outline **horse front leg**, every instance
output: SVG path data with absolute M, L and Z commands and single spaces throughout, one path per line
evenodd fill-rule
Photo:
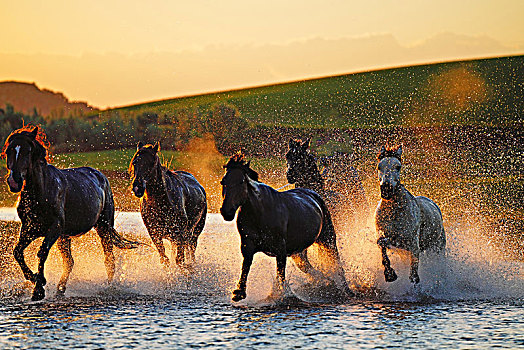
M 61 236 L 58 240 L 57 245 L 61 254 L 63 262 L 63 272 L 57 287 L 57 295 L 62 296 L 65 294 L 66 286 L 68 279 L 73 268 L 74 262 L 71 252 L 71 240 L 69 237 Z
M 232 295 L 232 300 L 236 302 L 246 298 L 246 291 L 247 279 L 253 259 L 254 253 L 252 250 L 242 249 L 243 260 L 241 276 L 236 289 L 232 292 L 233 296 Z
M 377 242 L 377 244 L 381 247 L 382 257 L 382 263 L 384 267 L 384 272 L 385 280 L 388 282 L 392 282 L 396 280 L 397 279 L 397 275 L 394 270 L 391 266 L 389 258 L 387 254 L 387 248 L 389 245 L 389 240 L 385 237 L 380 237 Z
M 49 254 L 51 248 L 60 236 L 62 230 L 63 224 L 63 220 L 57 219 L 48 231 L 36 256 L 39 258 L 38 272 L 36 276 L 36 283 L 35 287 L 33 291 L 32 300 L 37 301 L 42 300 L 45 296 L 45 291 L 44 287 L 46 284 L 46 280 L 44 276 L 44 271 L 45 263 Z
M 25 279 L 33 283 L 36 283 L 36 274 L 32 272 L 32 270 L 27 266 L 24 255 L 24 251 L 28 246 L 36 237 L 32 235 L 27 231 L 24 230 L 24 226 L 23 225 L 20 233 L 20 237 L 18 242 L 14 249 L 13 254 L 15 259 L 19 265 L 24 275 Z
M 169 267 L 170 263 L 169 259 L 166 254 L 164 245 L 161 233 L 156 231 L 152 231 L 151 233 L 150 231 L 150 236 L 160 256 L 160 263 L 163 265 L 167 268 Z

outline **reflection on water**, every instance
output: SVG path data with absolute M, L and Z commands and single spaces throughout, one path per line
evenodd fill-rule
M 54 293 L 61 271 L 61 260 L 55 247 L 51 252 L 46 269 L 48 280 L 46 300 L 35 303 L 29 301 L 31 289 L 17 269 L 1 272 L 0 299 L 0 348 L 84 347 L 89 348 L 183 348 L 201 346 L 263 348 L 372 348 L 376 347 L 427 348 L 517 347 L 524 345 L 524 272 L 523 263 L 505 260 L 504 256 L 487 249 L 489 242 L 482 241 L 475 226 L 458 223 L 448 227 L 448 252 L 445 258 L 422 257 L 420 269 L 421 283 L 415 288 L 408 282 L 409 264 L 398 254 L 393 254 L 392 263 L 399 274 L 399 280 L 390 284 L 384 282 L 379 252 L 373 230 L 365 228 L 338 238 L 348 280 L 356 287 L 376 290 L 378 296 L 336 304 L 321 298 L 309 280 L 290 263 L 287 271 L 292 290 L 305 302 L 300 304 L 272 303 L 267 301 L 275 274 L 275 261 L 261 254 L 257 254 L 249 277 L 246 301 L 236 304 L 230 302 L 230 292 L 234 287 L 240 273 L 241 259 L 238 234 L 233 223 L 225 223 L 219 215 L 211 214 L 199 242 L 196 267 L 190 275 L 174 267 L 168 271 L 161 267 L 156 249 L 146 246 L 133 251 L 117 252 L 117 274 L 114 284 L 107 286 L 102 251 L 98 237 L 92 232 L 73 240 L 75 264 L 64 299 L 55 299 Z M 138 213 L 117 213 L 117 231 L 149 241 Z M 36 244 L 27 250 L 27 258 L 34 270 L 36 266 Z M 10 213 L 0 209 L 0 218 Z

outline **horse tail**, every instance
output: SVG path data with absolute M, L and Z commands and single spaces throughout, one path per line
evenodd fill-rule
M 130 240 L 124 237 L 120 234 L 113 228 L 112 227 L 108 230 L 108 234 L 112 244 L 115 246 L 120 249 L 132 249 L 136 248 L 141 245 L 145 245 L 145 243 Z
M 114 246 L 120 249 L 131 249 L 136 248 L 144 243 L 127 239 L 117 232 L 114 227 L 114 216 L 115 208 L 113 195 L 108 178 L 99 171 L 97 174 L 103 186 L 105 193 L 105 198 L 104 207 L 98 222 L 95 226 L 96 230 L 101 229 L 102 234 L 106 236 Z
M 323 213 L 322 224 L 322 228 L 318 238 L 317 239 L 317 243 L 321 244 L 330 250 L 334 252 L 338 256 L 338 251 L 336 243 L 336 234 L 330 211 L 329 210 L 325 202 L 320 195 L 317 194 L 316 198 L 318 203 L 320 206 Z
M 346 280 L 344 271 L 337 246 L 336 239 L 336 233 L 329 209 L 320 195 L 317 194 L 317 200 L 323 212 L 322 228 L 316 243 L 319 245 L 320 253 L 326 257 L 331 265 L 332 276 L 338 288 L 345 293 L 346 297 L 355 297 L 355 293 L 350 289 Z

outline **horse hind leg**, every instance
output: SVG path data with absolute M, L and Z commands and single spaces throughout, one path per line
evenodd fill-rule
M 320 271 L 314 267 L 313 267 L 308 258 L 307 254 L 307 250 L 305 250 L 299 253 L 295 254 L 294 253 L 291 257 L 296 266 L 303 272 L 309 276 L 311 278 L 316 279 L 320 279 L 324 278 L 324 276 L 321 271 Z
M 418 254 L 411 253 L 411 260 L 410 277 L 409 277 L 411 282 L 415 284 L 417 284 L 420 282 L 420 278 L 418 272 L 419 259 Z
M 97 226 L 95 228 L 99 236 L 100 236 L 105 259 L 104 261 L 108 278 L 108 283 L 111 283 L 114 277 L 115 269 L 115 262 L 113 250 L 113 245 L 110 232 L 108 231 L 112 228 L 107 227 L 103 227 Z
M 57 245 L 62 257 L 63 263 L 63 272 L 57 287 L 57 296 L 62 296 L 65 294 L 66 286 L 68 279 L 73 268 L 74 262 L 71 252 L 71 238 L 62 236 L 58 240 Z

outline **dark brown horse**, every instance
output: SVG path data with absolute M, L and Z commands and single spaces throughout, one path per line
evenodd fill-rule
M 320 194 L 326 203 L 332 214 L 336 229 L 340 229 L 344 223 L 350 221 L 352 225 L 357 224 L 361 225 L 365 223 L 369 214 L 369 208 L 362 183 L 355 168 L 343 161 L 346 157 L 335 156 L 322 159 L 322 162 L 325 167 L 325 172 L 329 177 L 327 184 L 318 167 L 315 156 L 309 151 L 310 139 L 304 141 L 292 139 L 291 138 L 286 156 L 287 166 L 287 179 L 290 184 L 295 184 L 296 187 L 301 187 L 311 189 Z
M 138 243 L 127 240 L 118 234 L 114 228 L 114 203 L 112 193 L 108 179 L 98 170 L 88 167 L 65 169 L 58 169 L 47 162 L 47 151 L 44 133 L 36 127 L 25 127 L 13 132 L 6 141 L 2 155 L 7 157 L 7 167 L 9 171 L 7 182 L 12 192 L 21 192 L 17 211 L 22 224 L 19 241 L 14 250 L 14 256 L 21 268 L 26 279 L 35 283 L 32 300 L 42 300 L 45 296 L 45 288 L 44 265 L 53 244 L 58 241 L 58 247 L 62 256 L 64 268 L 63 273 L 57 287 L 57 295 L 63 295 L 74 263 L 71 253 L 71 237 L 86 233 L 94 227 L 101 239 L 109 283 L 113 279 L 115 267 L 113 251 L 113 246 L 124 249 L 136 247 Z M 38 253 L 39 260 L 38 273 L 33 273 L 26 263 L 24 257 L 24 250 L 33 241 L 40 237 L 44 238 Z
M 246 298 L 246 284 L 254 253 L 261 252 L 276 258 L 278 282 L 281 290 L 285 290 L 285 270 L 287 257 L 291 256 L 297 267 L 307 274 L 315 275 L 319 272 L 309 263 L 306 249 L 314 243 L 319 245 L 324 260 L 330 264 L 334 271 L 334 281 L 342 292 L 348 296 L 352 295 L 347 285 L 337 249 L 335 233 L 329 212 L 322 198 L 312 190 L 301 188 L 280 192 L 258 181 L 258 174 L 250 168 L 249 162 L 245 162 L 242 154 L 238 153 L 230 158 L 225 167 L 226 173 L 221 182 L 223 190 L 223 203 L 220 211 L 226 221 L 232 221 L 238 208 L 237 226 L 241 240 L 241 252 L 243 256 L 242 272 L 237 289 L 233 291 L 233 302 Z
M 183 265 L 186 259 L 191 263 L 193 262 L 198 238 L 204 227 L 207 213 L 207 204 L 205 191 L 192 174 L 182 171 L 171 171 L 161 164 L 158 154 L 160 144 L 150 145 L 145 145 L 140 142 L 137 147 L 137 151 L 131 161 L 130 168 L 133 178 L 132 190 L 137 197 L 142 198 L 141 205 L 141 214 L 146 228 L 160 255 L 161 263 L 168 266 L 169 261 L 164 248 L 163 239 L 167 239 L 171 242 L 174 257 L 176 252 L 176 262 L 179 266 Z

